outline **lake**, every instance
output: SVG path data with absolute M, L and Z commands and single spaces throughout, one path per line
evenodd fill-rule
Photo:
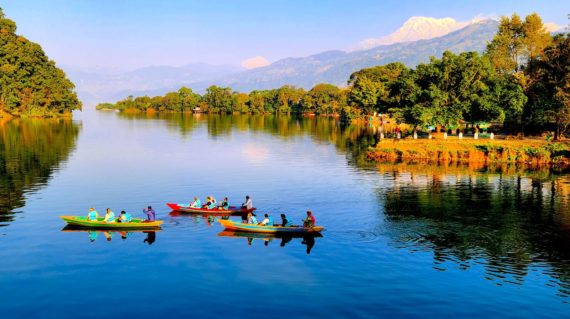
M 344 317 L 348 318 L 413 317 L 519 318 L 524 317 L 559 318 L 570 314 L 570 175 L 545 169 L 535 171 L 513 166 L 393 164 L 368 163 L 364 151 L 377 140 L 373 127 L 345 126 L 334 119 L 280 116 L 158 115 L 132 115 L 86 110 L 71 120 L 13 120 L 0 125 L 0 318 L 212 317 Z M 286 214 L 297 223 L 309 208 L 326 231 L 318 238 L 276 238 L 226 233 L 214 219 L 198 215 L 171 214 L 165 202 L 189 202 L 193 196 L 204 197 L 229 198 L 231 204 L 239 204 L 250 194 L 259 213 Z M 165 225 L 157 232 L 103 232 L 67 231 L 59 215 L 84 214 L 93 205 L 101 214 L 108 206 L 116 212 L 126 210 L 142 218 L 142 208 L 152 204 Z

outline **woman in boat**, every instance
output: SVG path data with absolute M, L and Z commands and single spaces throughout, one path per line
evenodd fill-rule
M 98 217 L 98 213 L 92 206 L 89 210 L 89 212 L 87 218 L 88 221 L 97 221 Z
M 311 211 L 307 211 L 307 217 L 304 221 L 304 227 L 314 227 L 316 223 L 316 220 Z
M 107 207 L 106 212 L 104 219 L 104 222 L 110 223 L 114 223 L 115 221 L 115 216 L 114 212 L 111 211 L 109 207 L 108 209 Z
M 200 199 L 199 199 L 196 197 L 194 197 L 194 200 L 189 206 L 193 208 L 199 208 L 201 207 L 201 203 Z
M 228 210 L 229 208 L 229 204 L 228 199 L 226 196 L 223 201 L 222 201 L 218 207 L 219 210 Z
M 210 203 L 207 208 L 209 209 L 213 209 L 216 208 L 216 201 L 214 197 L 212 196 L 210 196 Z
M 128 223 L 132 221 L 132 217 L 131 215 L 127 213 L 123 210 L 120 215 L 118 222 L 124 223 Z
M 248 224 L 258 224 L 258 222 L 256 218 L 256 215 L 255 214 L 250 212 L 247 216 L 247 220 L 246 220 Z
M 282 220 L 281 226 L 283 227 L 287 227 L 291 226 L 291 224 L 289 220 L 288 219 L 285 214 L 282 214 L 280 215 Z

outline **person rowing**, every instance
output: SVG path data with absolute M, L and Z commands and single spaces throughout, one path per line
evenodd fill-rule
M 97 211 L 92 207 L 91 207 L 87 216 L 87 220 L 90 221 L 97 221 L 99 216 Z
M 201 206 L 201 202 L 199 198 L 195 197 L 194 196 L 194 201 L 192 203 L 191 202 L 189 206 L 193 208 L 200 208 Z
M 285 214 L 282 214 L 280 215 L 282 220 L 281 226 L 284 227 L 290 227 L 291 225 L 290 221 L 288 219 Z
M 310 210 L 308 210 L 307 213 L 307 218 L 302 222 L 304 222 L 303 226 L 309 228 L 314 227 L 316 223 L 316 219 L 315 218 Z
M 123 210 L 122 212 L 121 210 L 120 218 L 119 216 L 118 222 L 123 223 L 128 223 L 132 221 L 132 217 L 131 215 L 127 213 Z
M 104 222 L 110 223 L 114 223 L 115 221 L 115 216 L 114 211 L 113 213 L 109 207 L 108 209 L 107 207 L 106 212 L 104 219 Z
M 227 197 L 226 196 L 220 204 L 219 203 L 218 209 L 221 210 L 228 210 L 229 208 L 229 202 Z
M 247 194 L 245 203 L 243 203 L 241 208 L 243 209 L 252 210 L 253 208 L 252 200 L 251 199 L 249 195 L 248 196 Z
M 151 206 L 148 206 L 147 209 L 143 209 L 143 213 L 147 215 L 147 220 L 146 218 L 145 222 L 154 222 L 156 219 L 156 214 L 154 210 L 153 210 Z

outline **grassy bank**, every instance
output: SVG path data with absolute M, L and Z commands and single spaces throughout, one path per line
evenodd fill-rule
M 570 166 L 570 142 L 560 142 L 556 143 L 537 140 L 475 140 L 471 139 L 455 140 L 384 140 L 379 142 L 376 146 L 370 148 L 367 155 L 369 159 L 381 162 L 386 161 L 419 161 L 442 162 L 455 162 L 512 163 L 531 165 L 547 165 Z

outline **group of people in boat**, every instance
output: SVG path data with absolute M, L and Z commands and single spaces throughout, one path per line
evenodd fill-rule
M 104 216 L 102 221 L 108 223 L 116 223 L 114 222 L 123 223 L 129 223 L 133 221 L 132 215 L 122 210 L 118 217 L 115 214 L 110 208 L 107 208 Z M 156 213 L 152 207 L 148 206 L 147 208 L 143 209 L 143 213 L 146 215 L 146 219 L 142 222 L 154 222 L 156 219 Z M 99 221 L 99 213 L 91 206 L 87 215 L 87 221 Z
M 290 227 L 294 227 L 294 226 L 289 219 L 285 214 L 280 214 L 281 222 L 276 224 L 273 219 L 269 213 L 264 214 L 264 217 L 260 223 L 257 219 L 257 215 L 252 212 L 248 212 L 246 216 L 242 216 L 242 223 L 253 224 L 264 226 L 271 226 Z M 313 227 L 316 223 L 316 219 L 311 211 L 307 211 L 307 217 L 303 221 L 303 227 Z
M 195 208 L 200 208 L 214 210 L 214 209 L 219 210 L 228 210 L 230 207 L 228 197 L 224 197 L 224 198 L 221 202 L 217 202 L 213 196 L 208 196 L 203 205 L 199 197 L 194 197 L 193 201 L 187 205 L 188 207 Z M 241 208 L 249 209 L 250 210 L 254 207 L 251 199 L 248 194 L 244 203 L 242 203 Z

